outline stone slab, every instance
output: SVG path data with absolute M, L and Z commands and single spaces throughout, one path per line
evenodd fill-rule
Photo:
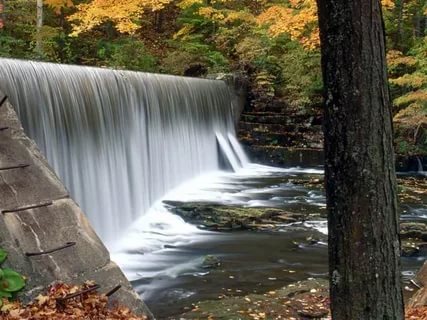
M 0 107 L 0 246 L 8 252 L 8 258 L 5 265 L 12 267 L 27 277 L 27 284 L 20 297 L 25 301 L 32 299 L 54 282 L 59 281 L 75 284 L 80 284 L 88 280 L 94 281 L 100 285 L 103 293 L 120 284 L 122 287 L 113 297 L 137 313 L 143 312 L 151 319 L 155 319 L 144 303 L 133 289 L 118 266 L 111 261 L 109 253 L 90 225 L 84 214 L 75 202 L 70 198 L 66 189 L 48 164 L 34 142 L 26 136 L 11 105 L 7 102 Z M 29 256 L 25 254 L 47 251 L 63 246 L 68 242 L 75 242 L 75 245 L 42 255 Z M 21 164 L 30 165 L 24 168 L 1 170 L 6 167 L 15 166 Z M 0 100 L 3 95 L 0 91 Z

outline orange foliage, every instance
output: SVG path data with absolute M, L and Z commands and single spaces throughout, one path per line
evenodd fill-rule
M 5 320 L 28 320 L 32 319 L 43 320 L 86 319 L 130 320 L 146 320 L 147 316 L 137 316 L 131 312 L 128 308 L 119 306 L 112 308 L 108 308 L 108 297 L 97 293 L 93 291 L 82 294 L 77 293 L 94 286 L 94 282 L 88 282 L 81 286 L 70 286 L 65 284 L 59 283 L 50 287 L 48 291 L 47 295 L 39 295 L 33 302 L 26 306 L 22 306 L 19 302 L 10 303 L 8 302 L 3 305 L 0 312 L 0 319 Z M 78 294 L 75 298 L 63 299 L 71 294 Z
M 81 4 L 77 6 L 78 11 L 69 17 L 68 19 L 73 22 L 73 31 L 72 35 L 76 36 L 81 33 L 90 30 L 99 25 L 107 21 L 111 21 L 115 24 L 118 31 L 122 33 L 134 33 L 139 27 L 137 22 L 145 11 L 157 11 L 162 9 L 173 0 L 93 0 L 92 2 L 85 4 Z
M 258 16 L 257 20 L 260 25 L 269 25 L 269 34 L 273 37 L 279 36 L 280 34 L 287 33 L 294 40 L 299 41 L 306 49 L 314 49 L 318 47 L 319 43 L 319 31 L 317 25 L 317 8 L 315 2 L 311 0 L 290 0 L 290 7 L 276 6 L 271 7 Z
M 427 308 L 425 305 L 424 307 L 410 308 L 406 310 L 405 319 L 408 320 L 427 320 Z
M 292 39 L 298 41 L 307 49 L 312 50 L 318 48 L 320 43 L 319 31 L 317 17 L 317 5 L 315 0 L 289 0 L 289 6 L 273 5 L 257 17 L 257 20 L 260 25 L 268 25 L 270 37 L 276 37 L 284 33 L 288 34 Z M 393 0 L 382 0 L 383 9 L 390 9 L 394 7 L 394 3 Z

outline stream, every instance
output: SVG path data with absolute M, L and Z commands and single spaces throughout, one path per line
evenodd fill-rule
M 113 258 L 123 269 L 135 288 L 158 319 L 167 319 L 192 309 L 191 305 L 197 301 L 217 299 L 223 296 L 242 295 L 267 292 L 300 280 L 315 277 L 327 278 L 327 231 L 325 219 L 280 225 L 269 231 L 250 231 L 216 232 L 206 231 L 186 223 L 180 218 L 171 213 L 159 202 L 149 213 L 132 227 L 114 252 Z M 215 172 L 198 178 L 170 192 L 163 200 L 177 200 L 187 202 L 208 202 L 246 207 L 272 207 L 294 212 L 325 213 L 325 197 L 322 188 L 323 171 L 319 168 L 303 169 L 299 168 L 281 169 L 251 164 L 235 173 L 227 172 Z M 422 193 L 423 200 L 415 203 L 407 200 L 401 204 L 402 212 L 402 219 L 414 221 L 427 219 L 427 196 Z M 403 271 L 401 277 L 406 285 L 424 261 L 424 257 L 402 258 Z M 204 268 L 204 261 L 207 255 L 214 256 L 219 259 L 220 264 L 219 268 Z

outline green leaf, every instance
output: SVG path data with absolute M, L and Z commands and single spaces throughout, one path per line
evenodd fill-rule
M 22 276 L 18 273 L 10 269 L 3 269 L 4 275 L 3 279 L 0 282 L 0 289 L 1 291 L 10 292 L 15 292 L 21 290 L 25 285 L 25 281 Z
M 4 275 L 4 273 L 2 269 L 0 267 L 0 280 L 3 279 Z
M 1 249 L 0 250 L 0 264 L 4 262 L 6 260 L 7 256 L 7 252 L 5 250 Z
M 0 299 L 5 298 L 12 298 L 12 293 L 8 292 L 7 292 L 0 290 Z

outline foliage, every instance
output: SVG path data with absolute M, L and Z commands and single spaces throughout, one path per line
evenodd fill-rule
M 0 268 L 0 307 L 2 307 L 4 302 L 13 297 L 13 293 L 14 294 L 22 289 L 25 285 L 25 281 L 22 275 L 15 271 L 9 268 Z M 7 252 L 0 248 L 0 265 L 4 263 L 7 258 Z
M 161 72 L 184 75 L 195 66 L 210 73 L 227 72 L 237 72 L 249 80 L 249 94 L 252 106 L 260 110 L 274 103 L 276 99 L 285 100 L 286 105 L 304 111 L 319 103 L 322 88 L 316 0 L 244 0 L 240 1 L 224 0 L 52 0 L 44 0 L 44 27 L 35 28 L 36 7 L 34 2 L 22 0 L 9 0 L 6 7 L 6 25 L 0 32 L 0 56 L 129 69 L 135 70 Z M 390 83 L 395 115 L 407 108 L 417 108 L 426 104 L 427 62 L 426 26 L 427 4 L 422 0 L 382 0 L 384 18 L 386 27 Z M 414 113 L 407 111 L 408 116 L 394 118 L 400 125 L 410 120 Z M 405 143 L 410 145 L 414 142 L 404 138 Z
M 122 33 L 128 33 L 133 34 L 139 27 L 138 21 L 140 17 L 146 10 L 157 11 L 163 9 L 171 0 L 94 0 L 88 3 L 84 3 L 77 5 L 77 11 L 68 17 L 69 21 L 74 22 L 72 35 L 76 36 L 81 33 L 88 31 L 100 25 L 105 22 L 110 21 L 114 23 L 118 31 Z
M 121 69 L 135 70 L 148 72 L 152 72 L 156 71 L 156 59 L 152 54 L 148 53 L 143 42 L 136 40 L 129 40 L 125 39 L 115 43 L 111 50 L 111 54 L 107 61 L 108 66 Z
M 306 48 L 310 50 L 318 49 L 319 43 L 319 32 L 317 24 L 317 9 L 315 1 L 309 0 L 291 0 L 287 6 L 279 5 L 275 5 L 270 7 L 260 15 L 257 18 L 258 23 L 262 25 L 268 25 L 268 31 L 271 36 L 275 37 L 280 35 L 287 34 L 294 40 L 298 41 Z
M 48 290 L 46 295 L 40 295 L 36 297 L 35 301 L 25 306 L 18 302 L 8 304 L 3 306 L 0 315 L 1 319 L 6 320 L 32 319 L 45 320 L 82 319 L 99 319 L 122 320 L 146 320 L 147 316 L 137 316 L 131 312 L 128 308 L 121 306 L 117 306 L 113 308 L 109 308 L 108 297 L 93 291 L 79 295 L 75 298 L 67 299 L 61 303 L 59 301 L 68 295 L 77 293 L 83 290 L 87 290 L 94 286 L 94 282 L 87 282 L 81 286 L 75 286 L 59 283 L 51 286 Z

